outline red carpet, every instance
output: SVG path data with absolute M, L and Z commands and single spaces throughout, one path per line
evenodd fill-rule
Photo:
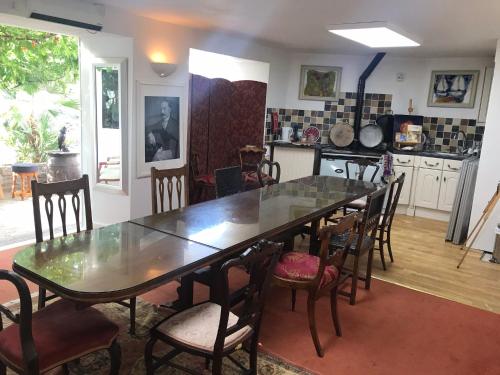
M 344 297 L 340 297 L 339 310 L 343 333 L 341 339 L 335 336 L 329 308 L 329 297 L 321 298 L 317 304 L 317 319 L 319 335 L 325 351 L 325 358 L 317 358 L 309 332 L 306 311 L 306 294 L 298 292 L 296 311 L 290 311 L 290 291 L 283 289 L 275 289 L 268 304 L 261 333 L 263 348 L 301 366 L 322 374 L 468 374 L 500 374 L 500 315 L 488 312 L 374 279 L 370 293 L 360 289 L 358 303 L 354 306 L 349 305 Z
M 317 322 L 320 338 L 325 350 L 325 358 L 317 358 L 308 328 L 306 310 L 306 294 L 298 291 L 296 312 L 290 312 L 290 290 L 274 287 L 269 299 L 261 332 L 261 341 L 264 349 L 281 357 L 287 361 L 321 374 L 386 374 L 451 374 L 455 375 L 500 374 L 500 315 L 488 312 L 374 279 L 371 291 L 358 290 L 358 303 L 354 306 L 349 305 L 346 298 L 339 297 L 339 311 L 343 333 L 341 339 L 335 336 L 329 308 L 329 300 L 326 296 L 317 302 Z M 170 283 L 140 297 L 152 303 L 160 303 L 175 298 L 176 283 Z M 17 298 L 15 290 L 3 284 L 0 288 L 0 303 Z M 0 268 L 10 268 L 13 251 L 0 252 Z M 208 294 L 206 288 L 196 285 L 196 300 L 205 299 Z M 241 278 L 232 276 L 232 284 L 238 285 Z

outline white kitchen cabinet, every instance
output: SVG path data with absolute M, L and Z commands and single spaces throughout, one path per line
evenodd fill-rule
M 314 149 L 286 147 L 275 147 L 274 152 L 274 160 L 280 164 L 281 170 L 280 182 L 286 182 L 295 179 L 312 175 L 314 162 Z
M 437 208 L 440 210 L 447 211 L 451 212 L 453 207 L 454 200 L 458 184 L 459 178 L 459 173 L 451 171 L 442 171 L 442 178 L 439 196 L 438 204 Z
M 413 177 L 413 166 L 394 165 L 393 170 L 394 168 L 395 177 L 398 178 L 405 172 L 405 180 L 401 192 L 398 204 L 408 205 L 410 202 L 411 189 Z
M 442 171 L 437 169 L 419 168 L 416 184 L 415 202 L 415 206 L 432 209 L 437 209 L 439 197 L 441 179 Z

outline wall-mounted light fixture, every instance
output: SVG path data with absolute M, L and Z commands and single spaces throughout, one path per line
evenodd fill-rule
M 177 66 L 176 64 L 167 63 L 159 62 L 151 62 L 151 66 L 154 72 L 158 74 L 162 78 L 166 77 L 170 75 L 176 70 Z

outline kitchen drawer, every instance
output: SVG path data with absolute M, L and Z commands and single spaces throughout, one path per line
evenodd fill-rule
M 444 159 L 428 157 L 421 157 L 420 164 L 420 168 L 426 168 L 431 169 L 442 170 L 444 161 Z
M 413 166 L 414 162 L 414 156 L 412 155 L 406 155 L 398 154 L 394 154 L 393 159 L 393 165 L 406 166 Z
M 459 172 L 461 168 L 462 164 L 462 161 L 460 160 L 443 159 L 443 171 Z

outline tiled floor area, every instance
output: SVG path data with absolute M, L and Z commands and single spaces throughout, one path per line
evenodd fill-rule
M 35 238 L 33 219 L 33 213 L 32 198 L 27 198 L 24 200 L 18 199 L 11 199 L 7 197 L 4 199 L 0 200 L 0 250 L 6 248 L 12 247 L 12 243 L 20 243 L 28 241 L 34 242 Z M 54 205 L 56 213 L 54 214 L 55 228 L 55 233 L 60 233 L 61 221 L 57 207 L 57 201 Z M 48 233 L 48 226 L 43 206 L 43 198 L 41 199 L 42 221 L 44 231 Z M 75 221 L 71 210 L 68 210 L 67 224 L 71 226 Z

